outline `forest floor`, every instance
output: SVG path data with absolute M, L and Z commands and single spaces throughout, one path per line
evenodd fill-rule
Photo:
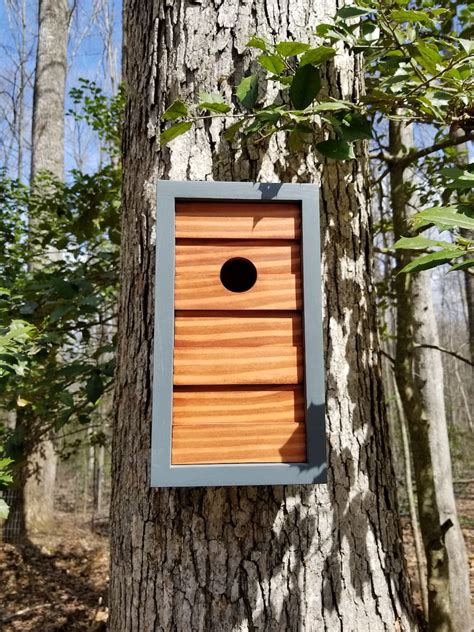
M 55 526 L 54 534 L 36 536 L 31 544 L 19 546 L 0 543 L 0 629 L 4 632 L 100 632 L 106 629 L 107 611 L 107 591 L 109 568 L 108 537 L 104 534 L 94 532 L 86 525 L 81 525 L 73 513 L 59 512 Z M 470 565 L 471 591 L 474 595 L 474 483 L 460 489 L 458 504 L 469 553 Z M 409 520 L 403 517 L 403 535 L 408 566 L 416 599 L 419 604 L 419 594 L 412 534 Z

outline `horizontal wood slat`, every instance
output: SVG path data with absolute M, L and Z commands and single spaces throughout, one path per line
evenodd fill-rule
M 239 347 L 238 354 L 233 347 L 210 347 L 205 349 L 197 348 L 176 347 L 174 354 L 174 385 L 245 384 L 299 384 L 303 378 L 303 361 L 301 348 L 288 346 L 284 347 L 264 346 L 259 347 L 258 351 L 253 347 Z
M 197 424 L 251 424 L 300 422 L 304 421 L 304 391 L 302 385 L 296 386 L 279 386 L 268 388 L 260 386 L 221 389 L 204 387 L 200 389 L 196 387 L 184 389 L 175 388 L 173 396 L 173 426 L 193 426 Z
M 301 308 L 301 288 L 300 249 L 298 245 L 250 246 L 245 242 L 239 245 L 232 244 L 224 246 L 220 243 L 201 246 L 176 245 L 175 309 L 202 309 L 245 310 L 260 309 L 291 310 Z M 257 268 L 257 279 L 255 285 L 247 291 L 239 293 L 232 292 L 223 286 L 220 279 L 221 266 L 228 260 L 236 257 L 248 258 Z
M 304 462 L 306 458 L 305 423 L 270 423 L 264 422 L 250 425 L 232 424 L 223 424 L 217 427 L 213 424 L 206 424 L 189 427 L 177 426 L 173 428 L 172 451 L 172 464 L 277 462 Z
M 301 268 L 300 248 L 299 244 L 253 245 L 246 241 L 238 242 L 230 242 L 226 244 L 218 241 L 204 245 L 194 244 L 190 245 L 181 243 L 176 244 L 176 277 L 187 275 L 217 275 L 218 280 L 222 265 L 231 258 L 247 258 L 254 264 L 259 275 L 267 274 L 272 275 L 300 274 Z
M 302 318 L 300 314 L 280 315 L 271 313 L 261 316 L 244 312 L 238 312 L 232 313 L 228 316 L 219 316 L 207 315 L 204 311 L 201 316 L 175 316 L 175 347 L 205 347 L 226 346 L 237 347 L 270 345 L 279 346 L 296 346 L 302 344 Z
M 301 234 L 301 212 L 298 204 L 292 203 L 278 204 L 274 203 L 222 202 L 189 202 L 176 204 L 176 238 L 218 238 L 267 239 L 299 239 Z
M 229 310 L 263 310 L 267 309 L 280 310 L 296 310 L 302 308 L 302 299 L 301 278 L 292 275 L 278 276 L 266 275 L 264 278 L 260 277 L 252 288 L 246 292 L 238 293 L 231 292 L 222 285 L 219 280 L 211 277 L 200 278 L 182 277 L 176 278 L 175 289 L 175 309 L 180 310 L 212 309 Z

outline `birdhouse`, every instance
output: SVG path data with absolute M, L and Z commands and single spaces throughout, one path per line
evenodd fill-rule
M 160 181 L 157 193 L 155 324 L 151 470 L 151 485 L 159 487 L 319 483 L 325 482 L 326 470 L 323 364 L 320 286 L 320 251 L 318 189 L 310 184 L 270 184 Z

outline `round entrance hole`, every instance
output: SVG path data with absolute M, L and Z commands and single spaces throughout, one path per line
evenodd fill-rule
M 232 292 L 241 293 L 247 291 L 253 287 L 257 279 L 257 270 L 253 263 L 248 259 L 235 257 L 230 259 L 223 264 L 220 273 L 220 279 L 225 288 Z

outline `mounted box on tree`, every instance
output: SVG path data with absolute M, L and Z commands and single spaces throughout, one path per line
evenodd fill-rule
M 309 184 L 270 184 L 160 181 L 158 185 L 153 408 L 151 470 L 151 484 L 158 487 L 322 483 L 326 482 L 326 457 L 324 417 L 324 393 L 318 188 Z

